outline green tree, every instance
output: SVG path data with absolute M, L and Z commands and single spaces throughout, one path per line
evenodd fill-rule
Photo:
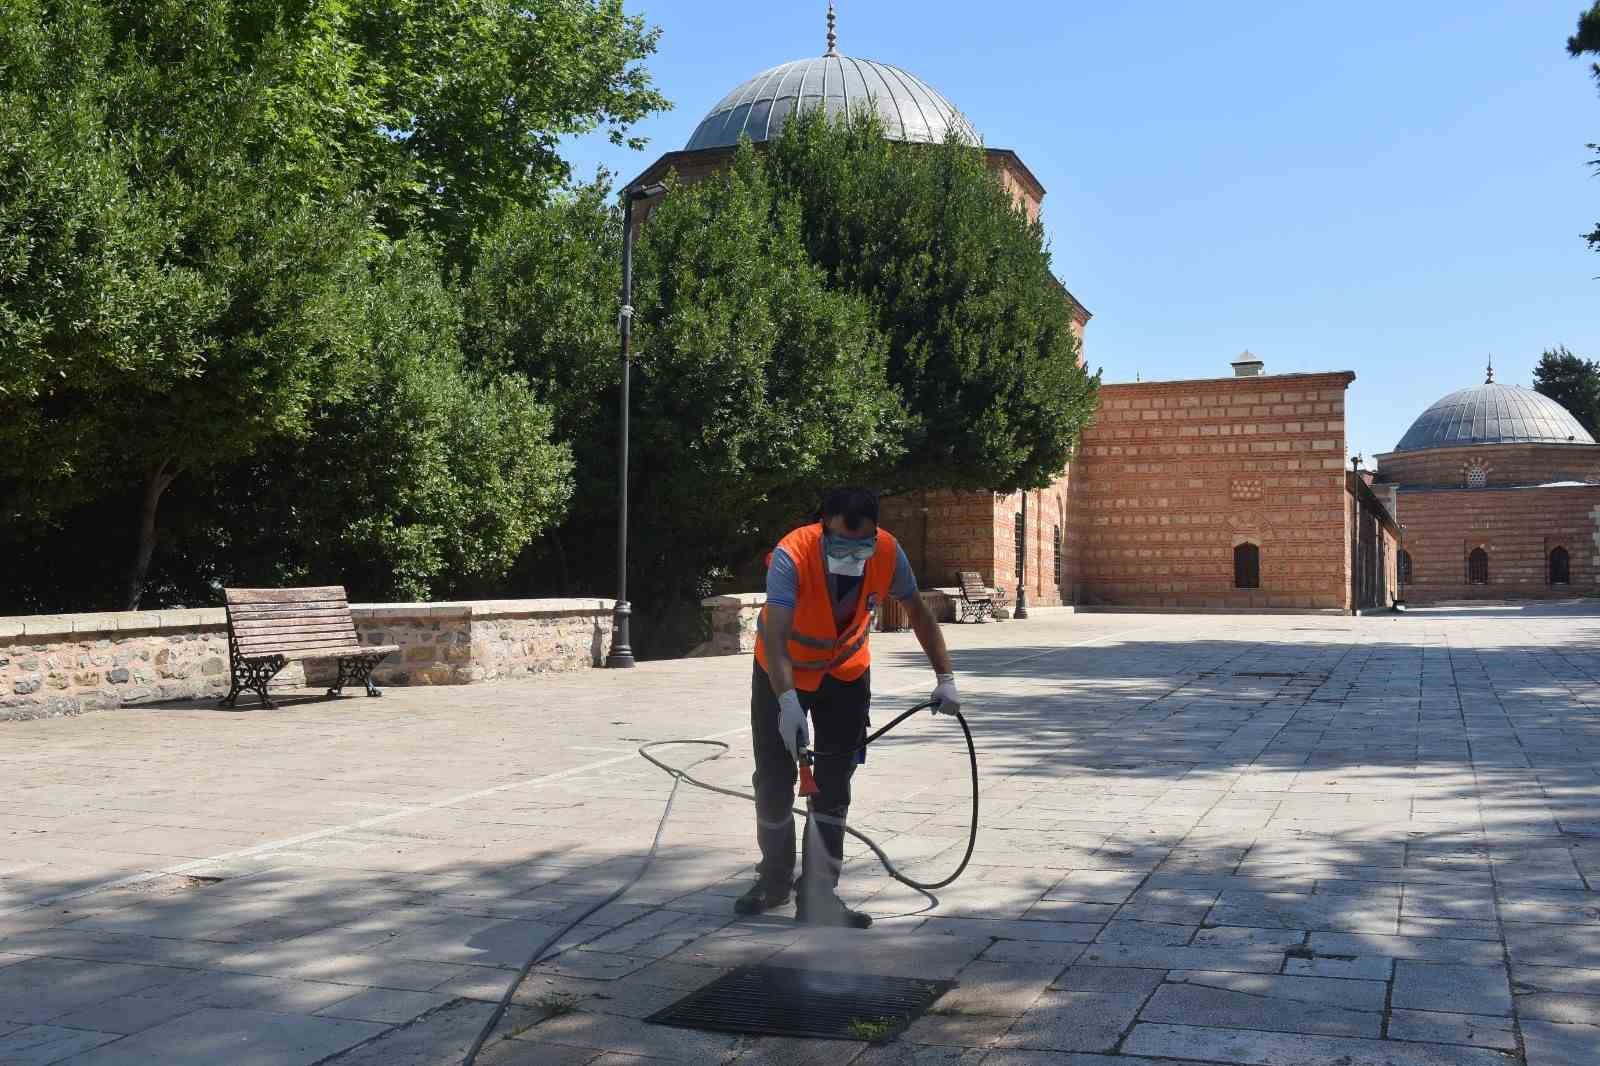
M 236 460 L 270 438 L 305 432 L 307 397 L 336 386 L 339 365 L 353 348 L 352 303 L 364 280 L 368 219 L 319 130 L 329 96 L 338 101 L 338 64 L 313 48 L 321 33 L 315 26 L 262 25 L 246 75 L 239 72 L 238 39 L 222 5 L 169 1 L 124 10 L 84 0 L 59 4 L 15 3 L 0 13 L 0 167 L 8 178 L 0 195 L 0 245 L 7 247 L 0 323 L 0 461 L 9 519 L 29 523 L 130 482 L 139 483 L 138 542 L 121 605 L 137 606 L 155 542 L 159 501 L 176 476 Z
M 307 438 L 320 404 L 339 404 L 368 386 L 363 314 L 386 240 L 416 236 L 445 253 L 437 271 L 469 266 L 475 238 L 515 204 L 542 199 L 566 173 L 555 147 L 560 137 L 605 126 L 622 141 L 632 121 L 665 104 L 637 62 L 653 51 L 656 34 L 614 0 L 486 0 L 467 11 L 406 0 L 20 0 L 0 7 L 0 519 L 14 530 L 59 524 L 62 515 L 138 483 L 138 540 L 121 603 L 137 605 L 156 546 L 160 503 L 180 475 L 203 482 L 270 447 Z M 530 411 L 517 383 L 472 385 L 511 419 Z
M 810 505 L 824 485 L 892 465 L 900 455 L 906 418 L 899 393 L 887 380 L 887 347 L 865 299 L 827 287 L 825 274 L 806 255 L 799 202 L 778 196 L 757 153 L 746 145 L 726 172 L 699 184 L 673 187 L 648 218 L 638 250 L 636 334 L 639 356 L 632 500 L 635 504 L 633 585 L 660 604 L 697 600 L 704 575 L 740 560 L 795 516 L 800 501 Z
M 381 215 L 391 236 L 422 228 L 444 244 L 452 262 L 470 261 L 474 237 L 491 229 L 508 210 L 537 203 L 571 176 L 557 149 L 562 138 L 604 128 L 613 143 L 643 146 L 629 131 L 633 122 L 669 106 L 640 62 L 655 52 L 660 31 L 624 11 L 623 0 L 484 0 L 466 5 L 414 0 L 361 0 L 352 5 L 330 3 L 325 17 L 338 23 L 340 44 L 352 53 L 370 110 L 352 116 L 344 143 L 362 166 L 369 187 L 380 191 Z
M 788 123 L 768 154 L 775 197 L 797 199 L 806 246 L 832 287 L 864 299 L 889 342 L 889 378 L 909 410 L 903 457 L 877 468 L 873 478 L 888 489 L 938 488 L 1005 492 L 1048 484 L 1064 470 L 1079 431 L 1093 412 L 1098 378 L 1084 371 L 1064 292 L 1054 276 L 1040 225 L 1030 221 L 988 167 L 981 151 L 955 141 L 937 146 L 886 141 L 875 115 L 857 114 L 839 123 L 813 111 Z
M 697 602 L 705 575 L 744 558 L 826 482 L 893 461 L 904 419 L 898 396 L 885 377 L 885 345 L 860 297 L 831 291 L 805 253 L 796 204 L 777 203 L 760 156 L 747 148 L 729 171 L 696 185 L 676 185 L 643 224 L 637 246 L 630 559 L 635 608 L 649 617 L 635 649 L 645 654 L 682 650 L 674 613 Z M 537 209 L 517 209 L 484 242 L 464 297 L 466 350 L 478 365 L 522 372 L 548 391 L 563 439 L 571 439 L 577 461 L 577 491 L 570 515 L 540 553 L 523 560 L 524 572 L 559 581 L 564 592 L 606 593 L 614 588 L 619 369 L 616 319 L 622 220 L 608 189 L 597 184 Z
M 185 541 L 225 546 L 215 560 L 175 559 L 168 571 L 226 574 L 229 579 L 345 584 L 354 598 L 419 600 L 498 582 L 531 540 L 559 517 L 572 492 L 570 450 L 551 442 L 552 413 L 536 401 L 519 374 L 484 375 L 465 366 L 458 347 L 458 309 L 426 250 L 400 245 L 384 257 L 366 304 L 366 356 L 349 369 L 345 394 L 313 404 L 306 438 L 278 440 L 207 488 L 203 506 L 190 507 L 200 526 Z
M 560 440 L 581 441 L 599 419 L 615 420 L 615 407 L 602 407 L 618 381 L 618 303 L 620 287 L 621 219 L 608 181 L 600 180 L 564 191 L 535 204 L 514 206 L 477 244 L 475 267 L 461 287 L 463 349 L 475 366 L 487 373 L 515 372 L 526 376 L 555 410 Z
M 1577 32 L 1567 39 L 1568 54 L 1573 57 L 1600 54 L 1600 1 L 1579 15 Z M 1584 236 L 1593 250 L 1600 247 L 1600 225 Z M 1591 63 L 1591 71 L 1597 82 L 1600 82 L 1600 63 Z M 1589 149 L 1600 151 L 1600 144 L 1589 144 Z M 1591 165 L 1600 167 L 1600 158 L 1591 161 Z
M 1563 345 L 1545 351 L 1535 368 L 1533 386 L 1535 391 L 1555 400 L 1572 413 L 1590 434 L 1600 440 L 1600 364 L 1577 356 Z

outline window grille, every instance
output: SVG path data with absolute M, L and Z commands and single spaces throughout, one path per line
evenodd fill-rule
M 1549 583 L 1553 585 L 1565 585 L 1570 583 L 1570 555 L 1564 547 L 1558 546 L 1551 551 L 1549 557 Z
M 1479 547 L 1473 549 L 1468 558 L 1468 578 L 1470 584 L 1487 584 L 1489 580 L 1488 575 L 1488 557 L 1485 549 Z
M 1063 549 L 1061 528 L 1057 524 L 1054 528 L 1054 573 L 1055 585 L 1059 591 L 1062 587 L 1062 565 Z

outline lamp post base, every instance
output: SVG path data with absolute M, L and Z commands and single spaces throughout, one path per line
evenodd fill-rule
M 1019 588 L 1016 603 L 1013 612 L 1013 618 L 1019 620 L 1025 620 L 1029 617 L 1027 606 L 1025 589 Z
M 612 644 L 605 663 L 607 668 L 633 668 L 636 664 L 631 647 L 630 632 L 631 606 L 625 601 L 619 601 L 614 608 Z

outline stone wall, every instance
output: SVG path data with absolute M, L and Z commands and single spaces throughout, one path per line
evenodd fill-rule
M 753 654 L 756 646 L 758 616 L 767 599 L 764 593 L 746 593 L 708 597 L 701 602 L 710 616 L 711 638 L 691 651 L 689 657 Z
M 690 657 L 754 654 L 757 638 L 757 620 L 766 600 L 765 593 L 746 593 L 710 597 L 703 600 L 702 605 L 710 615 L 711 638 L 690 652 Z M 954 602 L 959 595 L 959 588 L 923 588 L 920 594 L 936 620 L 949 623 L 956 618 Z M 885 621 L 885 613 L 879 613 L 878 625 Z
M 133 612 L 0 618 L 0 719 L 48 717 L 151 701 L 224 695 L 227 686 L 228 658 L 224 611 L 218 609 L 157 612 Z M 304 682 L 298 671 L 283 682 Z
M 1080 441 L 1072 495 L 1080 510 L 1082 602 L 1125 606 L 1347 609 L 1349 589 L 1346 519 L 1344 396 L 1354 374 L 1337 372 L 1101 385 L 1099 410 Z M 1234 588 L 1233 548 L 1247 541 L 1260 547 L 1261 589 L 1251 591 Z
M 218 609 L 0 618 L 0 720 L 61 715 L 161 701 L 221 697 L 228 691 L 229 675 L 225 611 Z M 359 640 L 368 645 L 395 644 L 401 648 L 373 673 L 378 684 L 463 684 L 599 666 L 610 640 L 612 600 L 511 600 L 428 604 L 352 605 Z M 325 687 L 333 680 L 331 662 L 291 663 L 272 682 L 273 691 Z

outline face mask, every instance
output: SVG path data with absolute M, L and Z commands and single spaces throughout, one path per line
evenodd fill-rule
M 866 563 L 876 552 L 877 536 L 862 538 L 849 538 L 828 534 L 825 538 L 825 555 L 828 571 L 837 576 L 859 577 L 863 575 Z

